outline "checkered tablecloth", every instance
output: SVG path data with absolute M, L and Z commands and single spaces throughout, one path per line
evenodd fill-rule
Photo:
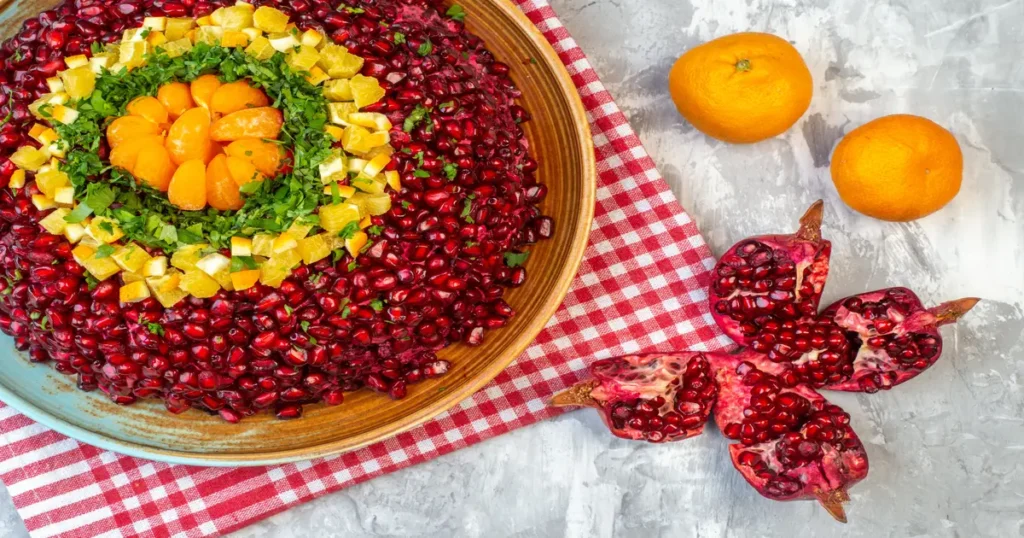
M 359 451 L 320 460 L 269 467 L 229 469 L 162 464 L 116 454 L 71 440 L 0 404 L 0 475 L 32 537 L 156 536 L 192 537 L 221 535 L 327 493 L 425 461 L 558 414 L 546 404 L 551 394 L 579 380 L 593 359 L 642 350 L 716 348 L 729 344 L 717 331 L 706 308 L 706 287 L 713 259 L 694 223 L 678 203 L 582 52 L 544 0 L 515 0 L 556 49 L 580 91 L 593 131 L 599 170 L 596 214 L 590 243 L 578 276 L 562 307 L 526 353 L 480 392 L 425 425 Z

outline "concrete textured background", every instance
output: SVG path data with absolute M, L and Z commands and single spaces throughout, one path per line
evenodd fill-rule
M 308 503 L 236 533 L 236 537 L 306 538 L 311 536 L 674 537 L 834 536 L 839 537 L 1024 537 L 1024 222 L 1024 125 L 1019 116 L 1024 107 L 1024 0 L 551 0 L 632 123 L 685 207 L 689 210 L 717 254 L 747 234 L 788 230 L 810 201 L 820 197 L 827 200 L 825 234 L 834 241 L 833 269 L 825 299 L 892 285 L 909 285 L 929 303 L 975 294 L 986 300 L 955 328 L 944 329 L 948 347 L 942 360 L 926 374 L 892 392 L 874 395 L 830 394 L 829 398 L 849 411 L 870 455 L 870 477 L 852 490 L 848 525 L 840 526 L 813 503 L 777 503 L 760 498 L 731 467 L 722 436 L 712 428 L 702 437 L 670 445 L 646 445 L 611 438 L 591 411 L 576 412 Z M 679 53 L 710 38 L 746 30 L 774 32 L 792 41 L 803 53 L 815 78 L 816 95 L 810 112 L 788 135 L 751 146 L 730 146 L 707 139 L 679 118 L 666 94 L 666 73 Z M 941 212 L 911 224 L 882 223 L 853 213 L 839 202 L 828 176 L 828 154 L 841 134 L 877 116 L 899 112 L 922 114 L 953 130 L 965 149 L 966 185 L 958 198 Z M 0 536 L 28 536 L 0 484 Z

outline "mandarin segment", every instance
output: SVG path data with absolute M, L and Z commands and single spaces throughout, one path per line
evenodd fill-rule
M 175 82 L 161 86 L 158 91 L 157 96 L 158 101 L 164 106 L 168 113 L 171 120 L 177 119 L 189 109 L 193 108 L 195 104 L 188 85 L 180 82 Z
M 131 101 L 127 106 L 127 111 L 130 115 L 142 117 L 158 125 L 162 125 L 167 123 L 169 119 L 169 114 L 167 109 L 157 98 L 149 96 L 142 96 Z
M 164 136 L 159 135 L 147 135 L 142 137 L 129 140 L 114 148 L 110 153 L 109 160 L 111 165 L 130 172 L 134 170 L 139 154 L 143 148 L 150 146 L 157 145 L 163 146 L 165 142 Z
M 228 142 L 248 138 L 275 139 L 279 136 L 283 123 L 283 114 L 277 109 L 270 107 L 261 107 L 243 110 L 227 115 L 214 122 L 210 129 L 210 135 L 213 140 L 220 142 Z
M 280 165 L 282 157 L 282 152 L 278 144 L 255 138 L 238 140 L 231 143 L 225 149 L 227 155 L 244 159 L 252 163 L 260 173 L 267 177 L 274 177 Z
M 232 178 L 239 187 L 252 181 L 261 182 L 266 179 L 250 161 L 239 157 L 229 156 L 225 160 Z
M 142 117 L 136 116 L 124 116 L 114 120 L 107 128 L 107 139 L 111 148 L 115 148 L 125 142 L 134 139 L 149 135 L 160 135 L 160 128 L 157 124 Z
M 243 204 L 239 190 L 239 186 L 233 179 L 227 164 L 227 157 L 223 155 L 218 155 L 209 164 L 207 168 L 206 179 L 207 201 L 211 207 L 223 211 L 240 209 Z
M 216 75 L 208 74 L 199 77 L 191 83 L 190 89 L 192 98 L 196 105 L 200 106 L 209 110 L 211 107 L 211 103 L 214 93 L 223 85 Z
M 168 188 L 168 198 L 171 204 L 181 209 L 193 211 L 205 208 L 207 204 L 206 173 L 206 164 L 201 160 L 196 159 L 184 162 L 174 173 Z
M 250 108 L 267 107 L 270 103 L 270 98 L 261 90 L 253 87 L 243 80 L 221 85 L 213 94 L 211 100 L 211 108 L 213 112 L 225 115 Z
M 193 159 L 201 159 L 207 162 L 212 158 L 209 135 L 210 129 L 210 119 L 209 112 L 205 109 L 197 107 L 187 111 L 174 122 L 168 133 L 166 145 L 175 163 L 180 164 Z
M 154 144 L 143 147 L 140 151 L 132 174 L 138 179 L 161 191 L 166 192 L 175 169 L 170 154 L 164 146 Z

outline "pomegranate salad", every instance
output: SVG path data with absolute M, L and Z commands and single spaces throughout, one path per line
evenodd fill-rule
M 548 190 L 538 183 L 521 124 L 529 119 L 508 72 L 465 27 L 462 7 L 438 0 L 140 1 L 71 0 L 28 21 L 0 50 L 0 327 L 33 362 L 49 362 L 87 391 L 99 390 L 123 406 L 145 398 L 161 399 L 172 414 L 195 408 L 234 422 L 264 410 L 284 419 L 300 417 L 305 403 L 341 404 L 345 393 L 366 387 L 399 400 L 416 381 L 445 374 L 450 365 L 434 353 L 451 343 L 481 344 L 487 330 L 504 327 L 515 312 L 502 298 L 506 289 L 524 285 L 529 245 L 552 236 L 554 223 L 538 209 Z

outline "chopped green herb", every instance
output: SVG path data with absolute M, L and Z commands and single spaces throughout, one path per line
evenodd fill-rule
M 406 42 L 406 37 L 403 33 L 399 32 L 396 32 L 393 37 L 394 39 L 394 43 L 397 44 L 405 44 Z
M 459 4 L 454 4 L 447 10 L 446 14 L 454 20 L 462 22 L 465 18 L 466 14 L 463 8 Z
M 504 259 L 507 266 L 513 268 L 521 266 L 526 261 L 529 256 L 529 252 L 518 253 L 514 252 L 506 252 L 504 255 Z
M 422 44 L 421 44 L 417 50 L 417 53 L 421 56 L 427 56 L 432 52 L 433 48 L 432 42 L 428 39 Z
M 377 312 L 379 312 L 383 310 L 384 306 L 383 302 L 379 299 L 373 299 L 370 304 L 371 308 Z
M 411 203 L 405 200 L 404 199 L 401 203 L 401 205 L 403 209 L 408 209 L 410 206 L 411 208 Z
M 164 336 L 164 328 L 157 323 L 147 323 L 146 325 L 148 330 L 153 334 L 160 336 Z
M 452 108 L 455 106 L 454 101 L 449 101 L 439 104 L 439 108 L 443 109 L 447 109 Z
M 288 305 L 284 305 L 285 310 L 288 315 L 290 315 L 293 313 L 293 309 L 292 307 Z
M 47 330 L 50 322 L 48 316 L 43 316 L 41 320 L 39 325 L 41 330 Z
M 352 221 L 347 224 L 338 234 L 338 236 L 344 239 L 350 239 L 360 230 L 358 222 Z
M 383 230 L 383 226 L 377 225 L 373 225 L 375 226 L 371 226 L 367 229 L 367 233 L 373 236 L 379 236 Z
M 414 176 L 418 178 L 428 178 L 432 175 L 430 173 L 424 170 L 420 169 L 415 169 L 413 173 Z
M 107 258 L 115 252 L 115 249 L 112 245 L 105 244 L 98 247 L 95 252 L 94 257 L 97 259 Z
M 415 108 L 405 120 L 403 124 L 403 130 L 406 132 L 411 132 L 416 126 L 419 123 L 425 119 L 429 118 L 429 110 L 421 105 L 417 105 Z
M 310 276 L 309 281 L 314 284 L 318 284 L 321 279 L 323 276 L 323 274 L 318 272 L 314 273 Z
M 99 283 L 99 281 L 89 273 L 86 273 L 85 278 L 87 285 L 88 290 L 90 291 L 94 290 Z
M 366 12 L 363 8 L 353 7 L 346 7 L 345 9 L 348 13 L 355 14 L 361 14 Z
M 32 311 L 29 316 L 32 321 L 35 321 L 39 319 L 42 315 L 39 311 Z
M 234 273 L 242 271 L 258 269 L 258 265 L 255 259 L 250 256 L 233 256 L 231 259 L 230 272 Z
M 458 168 L 455 164 L 451 163 L 445 163 L 444 170 L 445 174 L 449 181 L 455 180 L 458 172 Z
M 307 331 L 310 326 L 310 322 L 305 320 L 301 320 L 303 321 L 300 321 L 300 325 L 303 331 Z
M 463 218 L 467 223 L 472 224 L 476 222 L 471 215 L 472 211 L 473 199 L 468 197 L 464 202 L 464 207 L 459 217 Z
M 350 307 L 346 305 L 342 310 L 341 315 L 342 319 L 346 319 L 350 316 L 351 312 L 351 311 Z

